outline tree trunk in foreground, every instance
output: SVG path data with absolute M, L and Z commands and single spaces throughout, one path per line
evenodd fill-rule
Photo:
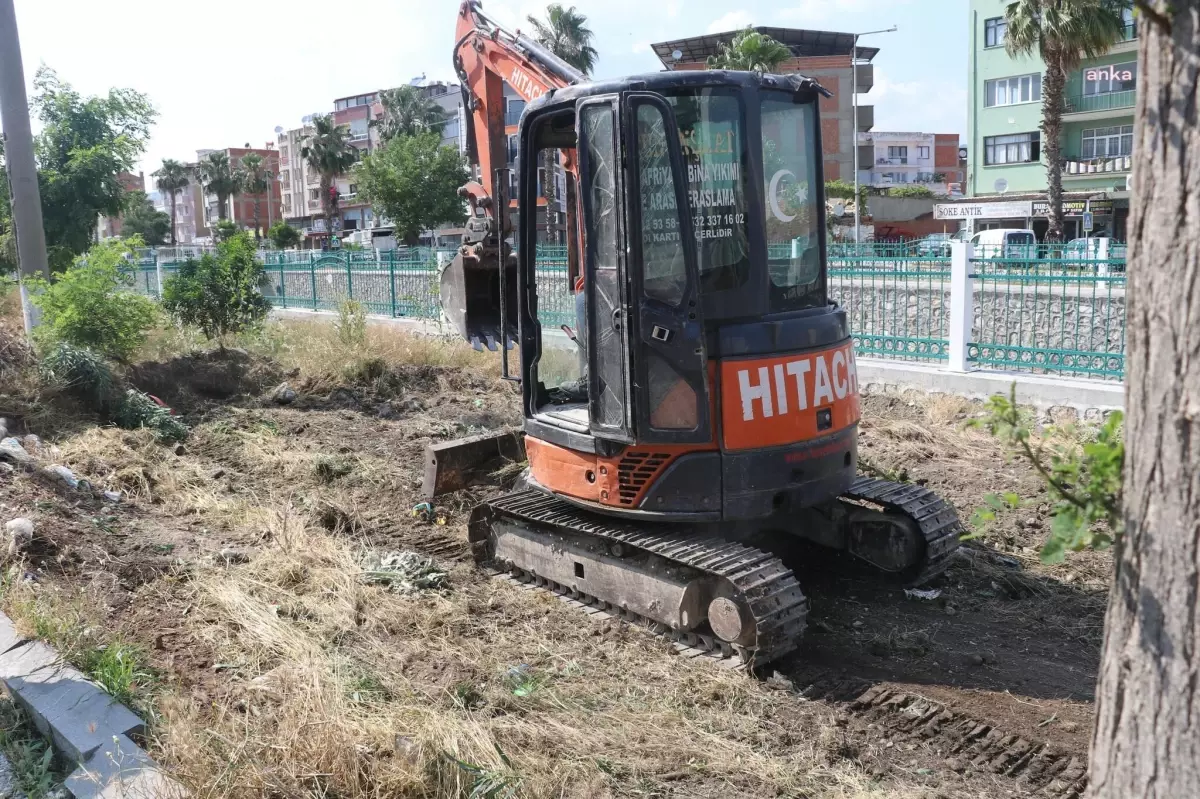
M 1064 241 L 1064 215 L 1062 205 L 1062 113 L 1065 106 L 1066 73 L 1056 59 L 1052 59 L 1047 63 L 1043 89 L 1042 147 L 1046 161 L 1047 181 L 1047 196 L 1049 215 L 1046 241 L 1057 243 Z
M 1090 762 L 1090 796 L 1099 799 L 1123 799 L 1200 797 L 1200 526 L 1200 121 L 1197 117 L 1197 91 L 1200 86 L 1200 4 L 1195 0 L 1175 0 L 1171 5 L 1155 1 L 1163 19 L 1142 16 L 1140 54 L 1142 87 L 1138 97 L 1134 158 L 1134 187 L 1129 229 L 1129 280 L 1126 463 L 1124 480 L 1125 538 L 1120 547 L 1110 599 L 1097 698 L 1097 716 Z

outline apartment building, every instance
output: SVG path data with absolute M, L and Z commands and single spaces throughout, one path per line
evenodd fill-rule
M 755 30 L 787 46 L 794 56 L 779 67 L 781 73 L 800 73 L 813 78 L 832 93 L 832 97 L 822 97 L 820 101 L 822 146 L 826 179 L 853 180 L 854 148 L 856 144 L 852 88 L 856 88 L 858 94 L 868 93 L 873 85 L 873 60 L 880 49 L 854 45 L 854 35 L 847 33 L 755 26 Z M 707 58 L 718 54 L 722 45 L 729 44 L 740 31 L 729 31 L 652 44 L 652 48 L 667 70 L 705 70 Z M 870 132 L 874 126 L 874 107 L 859 104 L 857 133 Z
M 273 223 L 283 217 L 280 184 L 277 180 L 270 180 L 267 191 L 260 194 L 238 193 L 228 200 L 228 218 L 241 228 L 254 232 L 256 228 L 255 216 L 257 208 L 257 229 L 263 236 Z M 197 162 L 203 161 L 212 152 L 224 151 L 234 171 L 240 169 L 242 159 L 253 152 L 263 159 L 263 169 L 273 175 L 279 174 L 280 168 L 279 154 L 274 144 L 267 142 L 263 148 L 243 147 L 233 147 L 220 150 L 206 149 L 197 151 Z M 213 229 L 220 216 L 219 202 L 215 194 L 205 192 L 202 205 L 203 213 L 203 225 L 206 229 Z M 196 182 L 203 184 L 197 170 Z M 204 235 L 212 235 L 210 230 Z
M 1009 0 L 970 0 L 969 146 L 973 155 L 968 172 L 967 194 L 977 199 L 984 210 L 991 201 L 1028 201 L 1029 217 L 979 218 L 978 227 L 1016 226 L 1029 227 L 1042 237 L 1047 227 L 1045 152 L 1041 134 L 1043 61 L 1036 55 L 1011 58 L 1004 48 L 1006 31 L 1005 10 Z M 1094 214 L 1097 233 L 1124 238 L 1129 206 L 1128 179 L 1132 169 L 1133 119 L 1136 95 L 1138 29 L 1131 11 L 1126 11 L 1123 37 L 1105 56 L 1086 60 L 1068 77 L 1063 115 L 1063 183 L 1067 238 L 1082 235 L 1081 222 L 1086 207 Z
M 966 170 L 959 157 L 966 154 L 960 151 L 958 134 L 941 134 L 910 132 L 890 132 L 873 131 L 858 134 L 860 153 L 859 183 L 881 189 L 899 186 L 920 186 L 942 196 L 958 196 L 963 193 L 962 187 Z

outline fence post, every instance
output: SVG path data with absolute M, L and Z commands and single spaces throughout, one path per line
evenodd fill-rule
M 390 302 L 391 310 L 391 317 L 398 317 L 396 299 L 395 272 L 395 267 L 394 250 L 388 250 L 386 254 L 388 265 Z
M 318 310 L 318 302 L 317 283 L 315 265 L 316 258 L 310 253 L 310 272 L 311 280 L 312 302 L 312 309 L 314 312 Z
M 157 280 L 157 286 L 158 298 L 161 300 L 163 296 L 163 283 L 162 266 L 158 251 L 154 250 L 155 263 Z
M 969 370 L 968 359 L 968 347 L 971 337 L 974 306 L 973 285 L 970 272 L 974 254 L 972 244 L 965 242 L 951 242 L 951 268 L 950 301 L 948 340 L 948 371 L 965 372 Z
M 284 260 L 282 254 L 278 259 L 279 272 L 280 278 L 280 295 L 281 307 L 287 309 L 286 278 Z
M 352 271 L 353 251 L 348 251 L 343 254 L 346 259 L 347 283 L 347 300 L 354 300 L 353 286 Z

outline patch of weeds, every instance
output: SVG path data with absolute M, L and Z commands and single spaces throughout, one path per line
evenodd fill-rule
M 116 531 L 115 523 L 118 518 L 109 514 L 104 516 L 92 517 L 90 520 L 95 527 L 107 535 L 113 535 Z
M 63 774 L 56 767 L 53 749 L 47 742 L 35 733 L 22 712 L 8 700 L 0 699 L 0 750 L 10 762 L 17 789 L 29 799 L 44 799 L 63 780 Z
M 901 483 L 909 483 L 909 475 L 906 468 L 902 466 L 896 469 L 892 469 L 880 464 L 875 463 L 860 453 L 857 460 L 859 469 L 863 474 L 892 482 Z
M 462 710 L 473 710 L 477 709 L 485 704 L 485 699 L 475 683 L 468 681 L 461 681 L 452 686 L 448 691 L 453 706 Z
M 146 655 L 142 648 L 124 641 L 117 640 L 110 643 L 89 648 L 76 653 L 68 659 L 119 702 L 144 711 L 148 690 L 157 678 L 148 666 Z
M 347 459 L 325 455 L 317 456 L 314 466 L 314 470 L 319 479 L 327 483 L 350 474 L 353 470 L 353 464 Z
M 348 346 L 358 347 L 364 345 L 366 340 L 366 333 L 367 315 L 365 306 L 361 302 L 351 299 L 343 299 L 338 306 L 338 318 L 334 325 L 341 343 Z
M 388 366 L 386 361 L 377 357 L 355 359 L 343 368 L 343 374 L 348 381 L 357 384 L 368 384 L 382 380 L 388 373 Z
M 547 685 L 549 681 L 549 675 L 537 672 L 525 663 L 518 666 L 512 667 L 505 673 L 504 678 L 514 696 L 521 697 L 529 697 Z
M 467 762 L 446 754 L 446 758 L 472 778 L 468 799 L 511 799 L 519 794 L 523 779 L 516 772 L 510 759 L 496 743 L 496 751 L 504 768 L 492 768 Z
M 161 544 L 154 544 L 152 547 L 153 551 L 158 554 L 169 554 L 173 552 L 175 548 L 175 544 L 171 543 L 165 543 Z
M 364 667 L 359 666 L 353 668 L 351 677 L 345 686 L 346 694 L 353 702 L 363 704 L 381 704 L 392 699 L 391 693 L 376 674 Z

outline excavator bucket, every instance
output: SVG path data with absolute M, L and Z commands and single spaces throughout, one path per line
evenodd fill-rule
M 510 428 L 493 433 L 489 433 L 427 445 L 425 453 L 425 471 L 422 490 L 425 501 L 431 501 L 437 496 L 466 488 L 472 480 L 490 468 L 495 469 L 507 463 L 524 461 L 525 457 L 523 431 Z
M 517 274 L 515 257 L 491 253 L 476 255 L 460 251 L 451 262 L 443 268 L 440 278 L 440 294 L 443 311 L 449 322 L 475 349 L 480 350 L 485 346 L 490 350 L 496 351 L 498 345 L 512 346 L 516 342 L 518 333 Z M 499 264 L 503 261 L 505 265 L 502 291 L 501 269 Z

